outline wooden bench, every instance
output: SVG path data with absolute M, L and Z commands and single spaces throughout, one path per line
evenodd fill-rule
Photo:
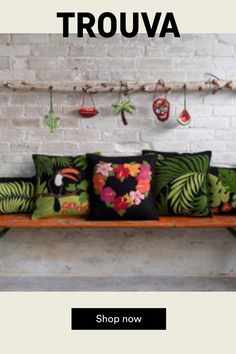
M 11 228 L 20 229 L 72 229 L 70 228 L 79 229 L 86 229 L 84 228 L 95 229 L 105 228 L 114 229 L 125 229 L 129 228 L 137 229 L 141 228 L 146 229 L 159 229 L 166 228 L 170 229 L 179 228 L 200 228 L 204 229 L 217 228 L 226 228 L 236 238 L 236 215 L 215 215 L 211 218 L 181 217 L 161 217 L 160 220 L 140 221 L 89 221 L 76 217 L 45 218 L 44 219 L 32 220 L 30 215 L 21 214 L 11 215 L 0 215 L 0 237 L 3 237 Z

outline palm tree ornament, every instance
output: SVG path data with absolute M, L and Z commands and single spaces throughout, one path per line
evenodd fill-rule
M 130 101 L 130 99 L 127 88 L 127 84 L 123 84 L 121 83 L 118 100 L 117 103 L 112 105 L 112 106 L 114 109 L 114 113 L 117 115 L 121 114 L 121 118 L 124 125 L 127 125 L 128 123 L 126 118 L 125 113 L 129 113 L 132 114 L 134 109 L 135 111 L 136 109 L 136 108 L 134 104 Z M 126 97 L 125 99 L 121 100 L 121 98 L 122 86 L 126 86 L 126 90 L 124 94 Z

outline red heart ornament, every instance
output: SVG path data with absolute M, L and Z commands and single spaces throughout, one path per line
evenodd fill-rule
M 184 125 L 188 125 L 191 121 L 192 119 L 188 111 L 186 110 L 188 109 L 184 109 L 179 116 L 177 120 L 179 124 Z
M 156 116 L 157 119 L 162 122 L 166 121 L 169 117 L 170 111 L 170 105 L 169 101 L 165 98 L 158 98 L 153 101 L 153 111 Z

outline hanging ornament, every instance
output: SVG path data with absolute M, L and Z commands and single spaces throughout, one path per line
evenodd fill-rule
M 86 97 L 87 93 L 85 91 L 84 93 L 82 102 L 82 106 L 78 110 L 79 115 L 84 118 L 91 118 L 97 115 L 100 112 L 96 109 L 92 94 L 90 92 L 89 95 L 90 99 L 92 103 L 92 106 L 86 107 L 85 105 Z
M 158 98 L 153 101 L 153 111 L 156 116 L 156 117 L 160 122 L 164 122 L 169 118 L 170 110 L 170 105 L 169 101 L 165 98 Z
M 181 113 L 177 119 L 178 123 L 182 125 L 186 125 L 190 124 L 190 123 L 192 119 L 187 109 L 186 108 L 186 104 L 187 92 L 186 85 L 184 85 L 184 109 Z
M 55 132 L 55 131 L 58 127 L 59 126 L 59 122 L 60 118 L 56 116 L 53 110 L 53 106 L 52 95 L 53 95 L 52 90 L 52 86 L 49 91 L 50 101 L 50 109 L 48 115 L 47 114 L 44 118 L 44 124 L 49 128 L 49 132 L 51 133 Z
M 170 110 L 170 104 L 166 97 L 159 98 L 155 97 L 157 96 L 157 87 L 159 84 L 164 87 L 165 87 L 164 81 L 163 80 L 159 80 L 156 85 L 155 91 L 153 99 L 153 106 L 152 104 L 153 111 L 158 121 L 163 122 L 164 122 L 169 118 Z
M 120 114 L 121 116 L 122 121 L 124 125 L 127 125 L 128 123 L 126 118 L 125 113 L 129 113 L 132 114 L 134 109 L 135 111 L 136 109 L 136 108 L 134 104 L 130 101 L 130 97 L 128 91 L 127 84 L 121 83 L 120 88 L 118 99 L 117 103 L 112 105 L 113 109 L 114 107 L 114 112 L 116 115 Z M 122 88 L 124 85 L 126 88 L 126 90 L 124 94 L 127 97 L 122 100 L 121 98 Z

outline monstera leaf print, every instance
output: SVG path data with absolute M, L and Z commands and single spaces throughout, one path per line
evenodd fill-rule
M 209 192 L 210 206 L 213 208 L 219 207 L 222 203 L 225 203 L 229 201 L 230 195 L 230 194 L 227 187 L 223 186 L 223 185 L 220 179 L 216 176 L 212 174 L 209 174 L 208 177 L 208 186 Z
M 22 182 L 10 182 L 0 183 L 0 213 L 9 214 L 11 213 L 26 212 L 32 211 L 33 205 L 34 188 L 34 184 L 29 182 Z
M 223 185 L 227 187 L 229 192 L 234 193 L 236 193 L 236 174 L 234 170 L 232 169 L 223 168 L 219 168 L 218 171 L 218 177 L 221 181 Z
M 159 199 L 159 195 L 165 185 L 169 185 L 169 192 L 166 197 L 173 213 L 177 215 L 196 215 L 201 216 L 209 214 L 207 192 L 206 175 L 207 177 L 209 166 L 209 156 L 205 154 L 197 155 L 178 155 L 178 157 L 169 157 L 159 160 L 159 169 L 157 166 L 157 185 L 158 201 Z M 165 203 L 162 199 L 162 205 Z
M 236 208 L 236 194 L 234 194 L 232 198 L 232 204 L 233 208 Z

